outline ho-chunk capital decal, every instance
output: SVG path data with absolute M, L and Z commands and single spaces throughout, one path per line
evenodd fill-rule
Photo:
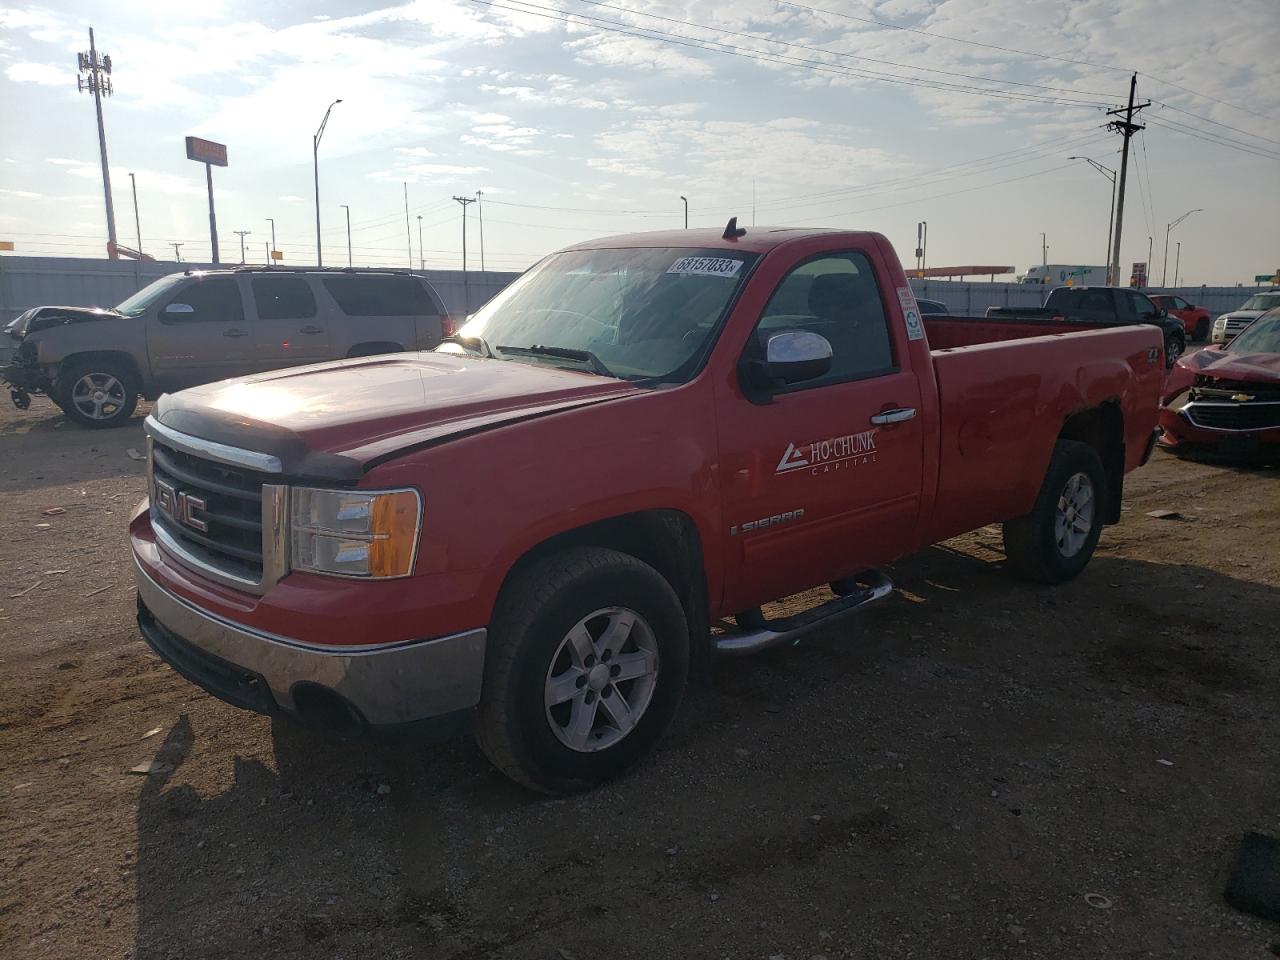
M 775 474 L 779 475 L 806 470 L 814 476 L 834 470 L 845 469 L 856 465 L 877 462 L 876 440 L 877 428 L 856 434 L 847 434 L 799 444 L 789 443 L 775 470 Z

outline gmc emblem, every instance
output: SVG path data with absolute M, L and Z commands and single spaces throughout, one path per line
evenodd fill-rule
M 155 479 L 156 503 L 158 508 L 176 522 L 181 523 L 201 532 L 208 532 L 208 523 L 197 515 L 197 511 L 207 510 L 206 500 L 178 490 L 172 485 L 162 480 Z

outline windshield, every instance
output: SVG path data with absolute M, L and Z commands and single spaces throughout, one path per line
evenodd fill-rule
M 140 316 L 150 307 L 186 279 L 185 274 L 174 274 L 155 281 L 121 303 L 115 309 L 121 314 L 132 317 Z
M 479 337 L 502 359 L 569 366 L 630 380 L 656 379 L 681 383 L 693 374 L 731 300 L 757 258 L 756 254 L 718 249 L 656 248 L 571 250 L 551 256 L 514 282 L 471 318 L 458 333 L 458 338 Z M 459 344 L 446 344 L 440 349 L 457 352 Z
M 1257 319 L 1231 341 L 1225 351 L 1234 353 L 1280 353 L 1280 311 L 1274 311 Z
M 1276 293 L 1265 293 L 1254 295 L 1239 309 L 1247 311 L 1255 310 L 1264 311 L 1280 306 L 1280 292 Z

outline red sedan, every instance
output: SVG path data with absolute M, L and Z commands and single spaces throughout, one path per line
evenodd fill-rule
M 1175 316 L 1182 320 L 1187 337 L 1199 341 L 1207 340 L 1211 331 L 1212 316 L 1206 308 L 1192 304 L 1178 296 L 1167 294 L 1155 294 L 1148 297 L 1158 307 L 1165 308 L 1169 316 Z
M 1228 345 L 1208 347 L 1181 357 L 1170 372 L 1165 388 L 1165 404 L 1160 414 L 1161 445 L 1177 452 L 1203 452 L 1221 455 L 1280 460 L 1280 307 L 1260 316 Z

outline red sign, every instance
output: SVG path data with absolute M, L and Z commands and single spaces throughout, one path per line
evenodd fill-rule
M 208 164 L 224 167 L 228 165 L 226 145 L 191 136 L 186 136 L 186 150 L 188 159 Z

